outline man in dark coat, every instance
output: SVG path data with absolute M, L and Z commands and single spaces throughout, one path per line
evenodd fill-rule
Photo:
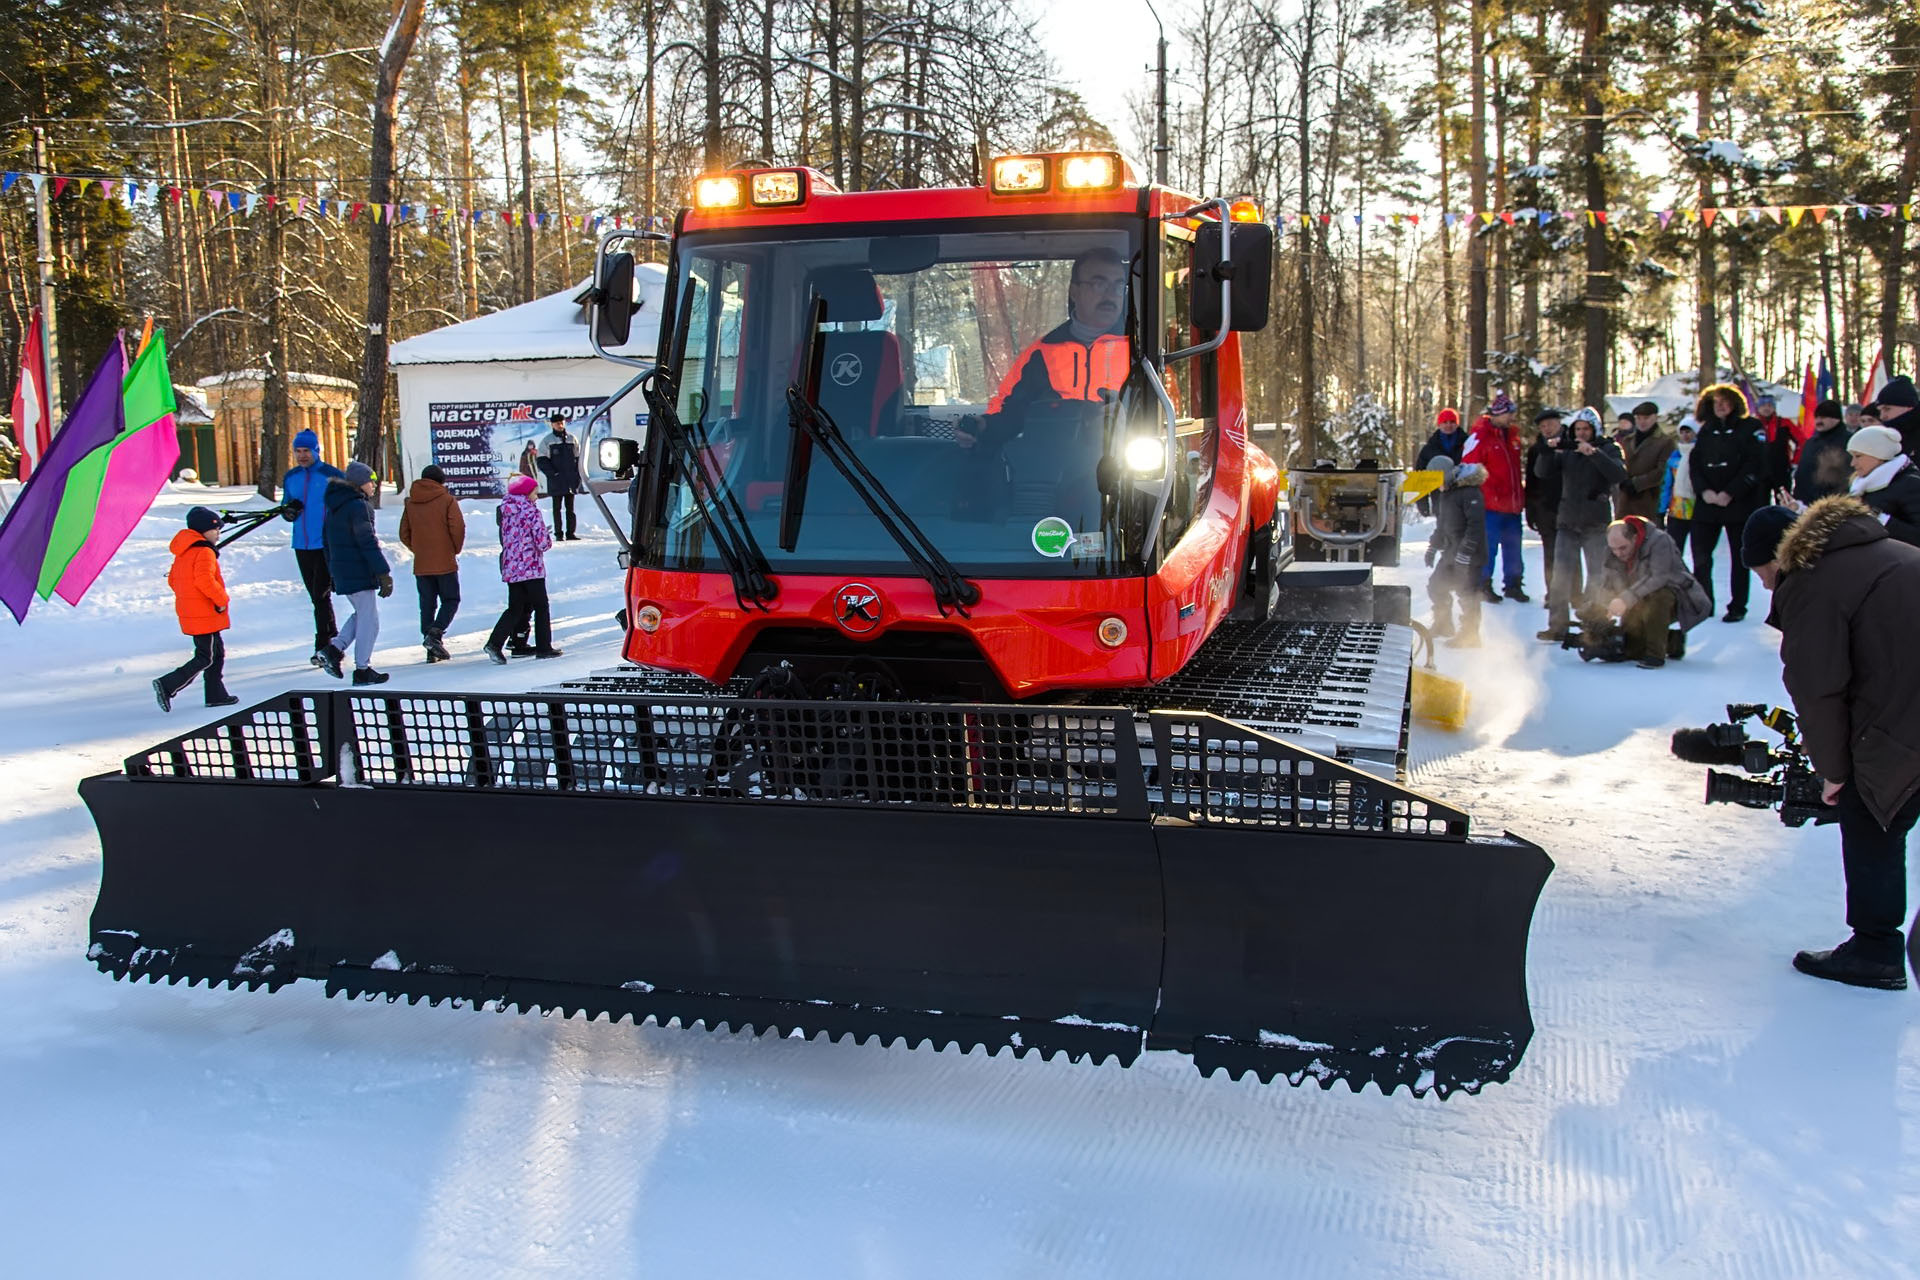
M 1850 496 L 1822 498 L 1798 518 L 1780 507 L 1764 508 L 1747 525 L 1741 553 L 1774 595 L 1769 622 L 1782 632 L 1783 680 L 1793 700 L 1808 756 L 1824 782 L 1823 797 L 1838 809 L 1850 938 L 1831 950 L 1799 952 L 1793 963 L 1803 973 L 1856 986 L 1905 989 L 1901 928 L 1906 921 L 1905 836 L 1920 817 L 1920 669 L 1912 660 L 1912 619 L 1920 615 L 1920 550 L 1892 539 L 1866 506 Z M 1920 969 L 1920 955 L 1908 948 L 1910 960 Z
M 1548 627 L 1537 638 L 1557 643 L 1564 639 L 1572 614 L 1586 608 L 1590 592 L 1597 586 L 1607 554 L 1607 531 L 1612 515 L 1612 497 L 1627 473 L 1614 443 L 1601 437 L 1599 415 L 1589 407 L 1575 413 L 1571 446 L 1544 453 L 1536 461 L 1540 478 L 1559 491 L 1557 560 L 1548 582 Z
M 1458 463 L 1467 438 L 1461 430 L 1461 421 L 1458 411 L 1450 407 L 1442 407 L 1436 417 L 1436 428 L 1418 453 L 1414 470 L 1431 470 L 1438 458 L 1444 456 L 1454 463 Z M 1423 515 L 1431 515 L 1433 510 L 1432 495 L 1420 499 L 1417 505 Z
M 1850 476 L 1848 442 L 1852 432 L 1844 423 L 1844 412 L 1839 403 L 1831 400 L 1818 403 L 1814 412 L 1815 431 L 1803 444 L 1793 472 L 1792 495 L 1795 502 L 1808 506 L 1820 498 L 1847 492 Z
M 1748 518 L 1765 501 L 1767 460 L 1764 429 L 1745 413 L 1745 395 L 1730 384 L 1715 384 L 1702 391 L 1696 412 L 1699 422 L 1696 442 L 1688 460 L 1696 500 L 1690 534 L 1694 574 L 1711 598 L 1714 548 L 1726 530 L 1730 549 L 1730 601 L 1722 620 L 1735 623 L 1746 618 L 1751 579 L 1735 545 Z
M 1439 560 L 1429 579 L 1428 590 L 1434 613 L 1432 635 L 1449 638 L 1450 646 L 1468 648 L 1480 646 L 1481 576 L 1488 543 L 1482 487 L 1486 476 L 1485 467 L 1471 463 L 1454 466 L 1450 458 L 1437 459 L 1435 468 L 1444 474 L 1443 488 L 1434 494 L 1436 526 L 1433 538 Z M 1454 630 L 1453 603 L 1457 597 L 1461 609 L 1458 631 Z
M 567 430 L 565 415 L 555 411 L 549 418 L 551 430 L 538 444 L 537 463 L 545 479 L 552 506 L 552 532 L 555 540 L 578 540 L 575 512 L 575 496 L 583 487 L 579 441 Z
M 1920 395 L 1911 379 L 1904 374 L 1891 378 L 1882 389 L 1872 407 L 1879 423 L 1895 429 L 1903 439 L 1903 453 L 1920 460 Z
M 1536 436 L 1529 446 L 1525 459 L 1525 524 L 1539 533 L 1543 550 L 1542 565 L 1549 598 L 1553 595 L 1554 562 L 1561 493 L 1559 480 L 1542 468 L 1548 465 L 1542 459 L 1550 459 L 1564 444 L 1562 411 L 1548 406 L 1536 415 Z
M 1666 484 L 1669 458 L 1676 446 L 1675 437 L 1661 428 L 1658 405 L 1650 400 L 1636 406 L 1633 413 L 1634 428 L 1623 449 L 1627 478 L 1621 486 L 1616 504 L 1616 517 L 1638 515 L 1659 524 L 1664 514 L 1660 509 L 1660 496 Z

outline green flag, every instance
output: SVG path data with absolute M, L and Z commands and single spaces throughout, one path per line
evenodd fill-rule
M 169 375 L 164 340 L 156 338 L 143 350 L 121 385 L 125 427 L 112 441 L 89 452 L 70 470 L 38 580 L 37 593 L 42 600 L 49 598 L 71 562 L 86 544 L 93 529 L 112 452 L 143 429 L 174 412 L 177 406 Z

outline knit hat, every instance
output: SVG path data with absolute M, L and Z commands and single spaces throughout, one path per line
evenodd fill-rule
M 1868 426 L 1855 431 L 1848 440 L 1847 449 L 1849 453 L 1864 454 L 1883 462 L 1891 460 L 1902 452 L 1902 441 L 1898 432 L 1885 426 Z
M 517 496 L 527 496 L 533 494 L 538 486 L 533 476 L 524 475 L 516 475 L 508 482 L 507 489 L 509 494 Z
M 420 478 L 444 485 L 446 479 L 444 471 L 435 464 L 429 464 L 420 471 Z
M 1456 409 L 1449 407 L 1442 407 L 1436 415 L 1436 425 L 1460 425 L 1460 415 Z
M 1439 473 L 1442 478 L 1442 488 L 1450 485 L 1453 481 L 1457 465 L 1455 461 L 1450 455 L 1443 453 L 1438 453 L 1428 465 L 1428 469 Z
M 1516 406 L 1508 394 L 1503 391 L 1495 395 L 1487 410 L 1489 416 L 1496 416 L 1504 414 L 1512 414 L 1516 412 Z
M 194 506 L 186 513 L 185 522 L 188 529 L 200 533 L 210 533 L 220 525 L 219 516 L 215 511 L 203 506 Z
M 1874 402 L 1875 407 L 1886 406 L 1903 407 L 1909 410 L 1920 408 L 1920 395 L 1911 379 L 1905 375 L 1900 375 L 1893 378 L 1884 386 Z
M 1750 569 L 1776 561 L 1780 543 L 1798 517 L 1791 509 L 1775 505 L 1760 508 L 1749 517 L 1742 532 L 1741 553 L 1743 563 Z
M 566 415 L 562 412 L 556 410 L 549 414 L 547 420 L 551 424 L 557 424 L 564 425 L 566 421 Z
M 1635 416 L 1644 415 L 1658 416 L 1661 411 L 1656 403 L 1649 400 L 1642 402 L 1635 406 L 1632 412 Z
M 296 449 L 304 448 L 317 451 L 319 444 L 318 436 L 313 430 L 305 429 L 295 434 L 291 446 Z
M 375 479 L 376 475 L 372 467 L 360 460 L 355 460 L 347 465 L 344 474 L 345 483 L 353 487 L 358 488 Z
M 1831 400 L 1823 400 L 1816 405 L 1812 416 L 1817 419 L 1824 418 L 1840 422 L 1844 417 L 1844 411 L 1842 406 L 1839 402 Z

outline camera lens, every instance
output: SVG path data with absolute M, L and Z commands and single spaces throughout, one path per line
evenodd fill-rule
M 1770 782 L 1709 770 L 1707 776 L 1705 801 L 1709 804 L 1730 804 L 1759 809 L 1769 809 L 1785 800 L 1785 789 Z

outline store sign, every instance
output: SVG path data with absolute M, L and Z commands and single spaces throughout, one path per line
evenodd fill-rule
M 566 417 L 568 429 L 578 444 L 588 479 L 611 478 L 597 466 L 597 443 L 611 433 L 606 417 L 595 423 L 591 432 L 584 430 L 587 417 L 600 403 L 599 397 L 464 402 L 434 402 L 427 405 L 432 460 L 445 472 L 449 490 L 459 498 L 504 497 L 507 482 L 514 474 L 533 474 L 545 491 L 545 479 L 536 465 L 535 452 L 542 437 L 550 434 L 549 416 L 557 411 Z

